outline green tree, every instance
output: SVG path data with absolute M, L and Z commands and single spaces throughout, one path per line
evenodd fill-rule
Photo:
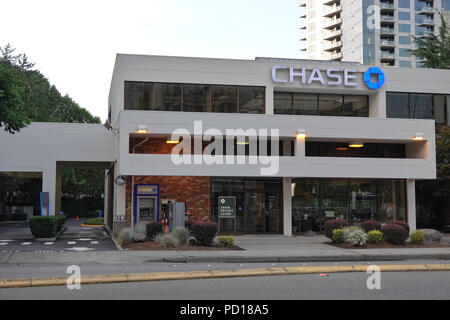
M 447 27 L 447 23 L 443 17 L 442 13 L 440 13 L 441 25 L 439 31 L 439 36 L 432 33 L 428 36 L 424 38 L 417 37 L 413 35 L 417 47 L 416 49 L 408 50 L 418 59 L 423 61 L 423 67 L 437 69 L 450 69 L 450 33 Z

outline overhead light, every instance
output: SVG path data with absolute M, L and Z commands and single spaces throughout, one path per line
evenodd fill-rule
M 364 143 L 360 140 L 354 140 L 349 143 L 349 147 L 352 148 L 360 148 L 364 147 Z
M 171 140 L 169 139 L 165 141 L 167 142 L 165 143 L 170 144 L 178 144 L 179 143 L 179 139 L 175 140 Z
M 341 151 L 346 151 L 350 149 L 347 147 L 337 147 L 336 150 Z
M 298 129 L 296 132 L 297 139 L 298 138 L 305 138 L 307 136 L 306 131 L 307 130 L 302 129 Z
M 146 125 L 140 125 L 137 127 L 137 131 L 135 131 L 139 134 L 144 134 L 148 132 L 147 127 Z
M 424 140 L 424 136 L 422 132 L 416 132 L 413 139 L 417 141 L 421 141 Z
M 247 137 L 245 137 L 245 140 L 242 140 L 242 136 L 240 139 L 238 136 L 237 140 L 236 145 L 249 145 L 249 138 Z

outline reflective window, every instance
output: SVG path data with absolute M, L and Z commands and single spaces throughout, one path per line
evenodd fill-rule
M 239 113 L 265 114 L 265 89 L 262 87 L 239 87 Z
M 152 110 L 175 111 L 181 111 L 181 97 L 182 89 L 181 85 L 177 84 L 165 83 L 153 83 L 154 91 L 154 102 L 155 108 Z
M 411 31 L 411 25 L 409 24 L 399 24 L 399 32 L 410 33 Z
M 419 119 L 434 119 L 433 104 L 433 99 L 432 94 L 410 94 L 410 118 Z
M 293 114 L 300 115 L 317 115 L 317 95 L 315 94 L 293 93 Z
M 345 116 L 369 117 L 369 109 L 368 96 L 345 95 L 344 97 L 343 114 Z
M 386 95 L 387 110 L 386 110 L 388 118 L 409 118 L 409 97 L 408 93 L 396 93 L 388 92 Z
M 153 84 L 144 82 L 131 82 L 125 81 L 125 108 L 132 110 L 152 110 L 153 102 Z
M 399 36 L 399 44 L 406 45 L 412 44 L 411 43 L 411 37 L 409 36 Z
M 433 96 L 434 110 L 434 115 L 436 122 L 437 123 L 442 124 L 446 124 L 446 120 L 447 116 L 446 114 L 447 110 L 447 103 L 450 102 L 450 96 L 442 95 L 435 95 Z
M 399 0 L 398 3 L 398 7 L 401 8 L 405 8 L 409 9 L 410 7 L 410 0 Z
M 409 21 L 411 18 L 410 13 L 408 12 L 399 12 L 398 15 L 398 19 L 401 20 L 405 20 Z
M 324 116 L 337 116 L 342 115 L 343 101 L 341 100 L 343 100 L 341 95 L 334 95 L 322 94 L 320 95 L 319 96 L 319 115 Z
M 291 114 L 293 113 L 292 106 L 292 93 L 280 92 L 275 92 L 274 95 L 274 113 L 277 114 Z
M 399 62 L 399 66 L 402 67 L 410 67 L 412 66 L 411 61 L 407 60 L 400 60 Z
M 183 85 L 183 111 L 194 112 L 207 112 L 207 106 L 208 100 L 207 96 L 208 90 L 207 86 L 201 85 Z
M 211 86 L 211 112 L 230 113 L 237 113 L 237 88 L 225 86 Z
M 411 55 L 411 51 L 410 53 L 409 48 L 399 48 L 399 56 L 402 57 L 410 57 Z

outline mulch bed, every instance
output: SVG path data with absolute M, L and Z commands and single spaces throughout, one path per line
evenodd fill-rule
M 179 246 L 175 248 L 167 248 L 155 242 L 134 242 L 136 243 L 123 244 L 122 247 L 124 250 L 131 251 L 150 251 L 154 250 L 159 251 L 159 250 L 166 251 L 207 251 L 230 250 L 245 250 L 237 246 L 234 246 L 229 248 L 225 247 L 221 247 L 216 244 L 209 247 L 201 246 L 190 246 L 192 245 Z
M 354 247 L 350 245 L 333 243 L 334 242 L 326 242 L 326 244 L 346 249 L 385 249 L 385 248 L 389 249 L 396 248 L 400 249 L 411 248 L 450 248 L 450 244 L 442 244 L 439 242 L 428 242 L 423 244 L 419 244 L 405 243 L 404 245 L 392 244 L 387 242 L 383 242 L 379 244 L 371 244 L 367 243 L 366 245 L 362 246 Z

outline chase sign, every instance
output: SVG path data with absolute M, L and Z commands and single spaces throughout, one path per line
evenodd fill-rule
M 385 77 L 383 71 L 376 67 L 370 67 L 364 74 L 364 81 L 368 88 L 374 90 L 381 88 L 385 81 Z M 376 78 L 376 82 L 372 80 L 373 77 Z

